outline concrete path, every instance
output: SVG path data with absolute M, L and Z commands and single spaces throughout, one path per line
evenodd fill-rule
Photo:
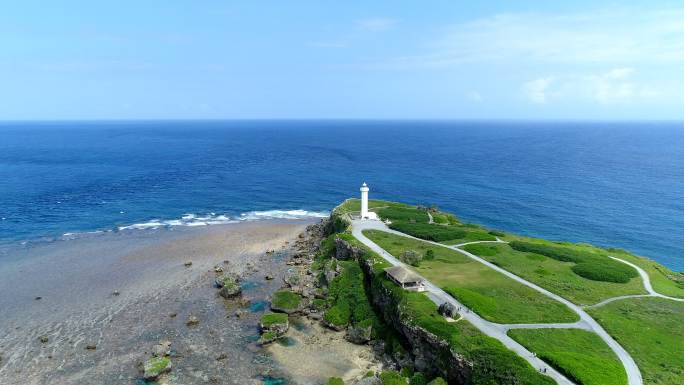
M 651 284 L 650 278 L 647 272 L 637 265 L 622 259 L 615 257 L 610 256 L 610 258 L 628 265 L 632 267 L 637 270 L 641 277 L 644 283 L 644 287 L 650 296 L 658 297 L 672 300 L 680 302 L 684 302 L 684 299 L 680 298 L 672 297 L 660 294 L 656 292 L 653 288 Z
M 442 246 L 453 247 L 461 247 L 473 244 L 488 243 L 509 243 L 507 242 L 502 240 L 497 237 L 496 240 L 492 241 L 474 241 L 453 245 L 444 245 Z
M 363 230 L 374 229 L 432 244 L 437 246 L 446 247 L 458 252 L 495 270 L 520 283 L 564 304 L 577 313 L 581 317 L 579 322 L 586 325 L 583 329 L 596 333 L 615 353 L 625 368 L 628 380 L 628 385 L 643 385 L 642 376 L 633 358 L 590 316 L 580 307 L 562 297 L 524 279 L 483 259 L 456 246 L 448 246 L 435 242 L 423 240 L 388 228 L 382 221 L 353 221 L 352 226 L 353 235 L 392 264 L 403 264 L 362 234 Z M 478 317 L 473 317 L 474 321 L 464 316 L 486 334 L 498 339 L 511 349 L 532 363 L 529 359 L 530 352 L 514 341 L 490 322 Z M 457 303 L 453 298 L 429 282 L 428 287 L 431 293 L 439 294 L 440 299 L 444 299 L 445 296 Z M 560 380 L 556 379 L 559 384 L 572 383 L 559 373 L 555 373 Z M 537 365 L 532 364 L 538 368 L 541 361 L 535 357 L 531 357 L 536 359 Z M 460 303 L 458 306 L 464 307 Z
M 574 385 L 574 383 L 558 372 L 531 352 L 511 338 L 506 334 L 508 325 L 497 324 L 485 320 L 452 297 L 441 289 L 425 279 L 427 295 L 435 304 L 440 305 L 446 302 L 458 309 L 460 317 L 468 321 L 485 334 L 500 341 L 508 348 L 516 353 L 527 361 L 538 370 L 546 369 L 546 375 L 552 378 L 560 385 Z M 395 266 L 407 266 L 368 238 L 363 234 L 363 230 L 374 229 L 385 231 L 387 228 L 379 221 L 372 221 L 354 220 L 352 224 L 352 235 L 391 264 Z M 557 324 L 560 325 L 575 325 L 573 324 Z
M 430 212 L 428 211 L 426 211 L 427 215 L 428 215 L 429 219 L 428 223 L 430 224 L 434 224 L 434 221 L 432 216 Z

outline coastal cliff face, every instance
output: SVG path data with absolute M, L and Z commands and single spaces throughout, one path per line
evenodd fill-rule
M 473 363 L 461 355 L 456 353 L 451 350 L 448 343 L 421 327 L 410 322 L 410 317 L 403 310 L 399 298 L 379 280 L 372 265 L 372 260 L 364 258 L 364 251 L 341 238 L 337 238 L 335 243 L 337 256 L 358 260 L 364 272 L 370 292 L 372 303 L 381 314 L 387 324 L 393 327 L 397 333 L 401 336 L 409 349 L 414 368 L 431 376 L 438 376 L 448 379 L 450 384 L 470 384 Z

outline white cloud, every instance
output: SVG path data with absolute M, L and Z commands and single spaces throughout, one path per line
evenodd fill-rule
M 357 27 L 363 30 L 373 32 L 380 32 L 388 30 L 394 28 L 398 22 L 397 20 L 389 18 L 371 18 L 358 20 L 355 23 Z
M 557 75 L 553 77 L 540 78 L 532 80 L 523 84 L 522 89 L 525 96 L 533 103 L 545 103 L 555 101 L 575 101 L 594 102 L 606 105 L 617 104 L 626 104 L 638 101 L 642 101 L 659 96 L 658 92 L 652 87 L 642 84 L 635 79 L 636 70 L 629 67 L 621 67 L 598 73 L 563 75 Z
M 535 79 L 525 83 L 523 86 L 523 91 L 528 98 L 534 103 L 543 104 L 547 102 L 548 97 L 547 95 L 548 89 L 554 79 L 548 77 L 546 78 L 541 78 Z
M 446 68 L 466 62 L 484 62 L 517 60 L 536 63 L 546 63 L 622 65 L 626 63 L 684 63 L 684 9 L 648 10 L 633 8 L 612 8 L 590 12 L 564 14 L 548 13 L 513 13 L 496 15 L 450 26 L 443 29 L 442 35 L 434 37 L 426 43 L 422 53 L 393 58 L 375 66 L 396 69 L 431 68 Z

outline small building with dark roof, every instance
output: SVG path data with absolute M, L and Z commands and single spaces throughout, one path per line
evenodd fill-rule
M 400 266 L 395 266 L 384 269 L 388 278 L 403 288 L 409 290 L 423 291 L 425 290 L 422 278 L 418 275 L 407 268 Z

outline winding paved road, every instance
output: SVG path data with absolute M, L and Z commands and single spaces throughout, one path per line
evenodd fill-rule
M 565 299 L 483 259 L 456 246 L 449 246 L 434 242 L 424 240 L 390 229 L 382 221 L 352 220 L 352 234 L 358 239 L 393 265 L 405 265 L 365 236 L 362 231 L 374 229 L 452 249 L 497 271 L 516 281 L 566 305 L 580 316 L 580 321 L 573 324 L 529 324 L 521 327 L 534 328 L 538 326 L 548 328 L 579 328 L 594 332 L 613 350 L 625 368 L 629 385 L 642 385 L 642 379 L 641 374 L 633 358 L 590 316 L 579 306 Z M 485 320 L 470 311 L 448 294 L 430 282 L 426 280 L 426 286 L 429 292 L 429 297 L 438 304 L 448 302 L 463 310 L 458 313 L 477 327 L 486 334 L 499 340 L 537 368 L 547 368 L 547 374 L 560 384 L 572 384 L 572 382 L 536 357 L 529 351 L 506 335 L 507 330 L 517 325 L 509 325 L 495 324 Z

